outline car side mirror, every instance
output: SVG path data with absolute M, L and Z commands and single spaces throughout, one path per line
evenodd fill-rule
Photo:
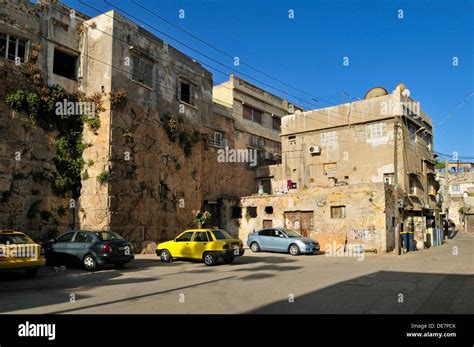
M 58 239 L 57 238 L 53 238 L 53 240 L 52 240 L 55 245 L 58 241 Z

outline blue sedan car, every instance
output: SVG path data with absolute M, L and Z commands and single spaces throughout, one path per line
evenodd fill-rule
M 318 242 L 309 238 L 304 237 L 290 229 L 282 228 L 269 228 L 260 230 L 249 235 L 247 242 L 247 244 L 253 252 L 265 251 L 284 252 L 293 255 L 312 253 L 319 251 L 320 247 Z
M 97 231 L 75 230 L 66 233 L 44 244 L 47 265 L 57 265 L 82 264 L 86 270 L 92 271 L 101 266 L 108 264 L 112 264 L 121 269 L 126 263 L 131 262 L 134 258 L 131 248 L 131 244 L 116 233 L 109 231 Z

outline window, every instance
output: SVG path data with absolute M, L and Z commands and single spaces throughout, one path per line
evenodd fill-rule
M 76 236 L 76 237 L 74 242 L 78 242 L 89 243 L 93 242 L 93 236 L 89 233 L 83 232 L 79 232 Z
M 455 185 L 451 185 L 451 191 L 456 193 L 460 192 L 460 185 L 458 184 L 453 184 Z
M 264 194 L 265 193 L 270 194 L 272 193 L 271 184 L 271 180 L 269 179 L 261 179 L 260 182 L 261 187 L 262 186 Z
M 224 143 L 224 132 L 214 131 L 213 136 L 210 140 L 210 145 L 217 147 L 223 147 Z
M 30 239 L 24 235 L 20 234 L 7 234 L 1 235 L 0 233 L 0 245 L 15 244 L 27 244 L 32 243 Z
M 193 233 L 194 232 L 187 232 L 176 238 L 176 242 L 189 242 L 191 240 Z
M 266 206 L 265 209 L 265 213 L 268 214 L 273 214 L 274 210 L 272 206 Z
M 149 87 L 152 87 L 153 63 L 149 61 L 139 57 L 134 56 L 132 59 L 132 80 L 143 84 Z
M 276 130 L 280 131 L 281 129 L 281 118 L 277 117 L 278 116 L 273 116 L 273 129 Z
M 246 105 L 243 105 L 243 117 L 248 120 L 255 122 L 259 124 L 262 124 L 262 112 L 251 107 Z
M 380 123 L 375 123 L 366 125 L 366 132 L 367 138 L 368 140 L 380 138 L 385 137 L 387 133 L 386 132 L 386 123 L 384 122 L 378 122 Z
M 394 183 L 394 173 L 384 173 L 383 175 L 383 179 L 385 184 L 393 185 Z
M 281 153 L 282 149 L 281 147 L 281 143 L 280 142 L 276 142 L 275 147 L 275 151 L 279 153 Z
M 206 233 L 207 232 L 196 232 L 194 237 L 193 241 L 198 242 L 206 242 L 208 241 L 208 237 Z
M 71 55 L 59 50 L 55 48 L 54 52 L 53 71 L 54 74 L 64 77 L 69 79 L 76 80 L 77 56 Z
M 194 86 L 190 83 L 189 82 L 180 80 L 179 83 L 179 100 L 186 103 L 191 105 L 195 105 L 194 90 Z
M 209 241 L 213 241 L 214 240 L 210 232 L 207 232 L 207 236 Z
M 270 229 L 263 229 L 265 230 L 261 230 L 258 234 L 260 236 L 272 236 L 272 230 Z
M 219 240 L 228 239 L 232 239 L 232 237 L 223 230 L 222 230 L 217 229 L 212 231 L 213 234 L 215 239 Z
M 247 215 L 251 218 L 256 218 L 257 216 L 257 207 L 255 206 L 251 206 L 247 207 Z
M 237 206 L 233 206 L 235 207 L 232 207 L 232 218 L 241 218 L 242 216 L 242 208 Z
M 409 180 L 409 195 L 417 195 L 417 180 L 415 175 L 410 175 Z
M 331 219 L 343 219 L 346 217 L 345 212 L 345 206 L 331 206 L 330 211 L 331 215 Z
M 114 240 L 124 240 L 120 235 L 114 232 L 107 232 L 103 231 L 105 232 L 95 232 L 95 234 L 99 239 L 103 241 Z
M 75 233 L 73 232 L 65 234 L 58 238 L 57 242 L 60 243 L 71 242 L 72 239 Z
M 417 142 L 416 129 L 414 125 L 410 124 L 408 127 L 409 131 L 410 141 L 413 142 Z
M 25 62 L 26 58 L 27 44 L 28 41 L 12 36 L 0 33 L 0 57 L 6 58 L 15 61 L 18 57 L 21 63 Z
M 331 132 L 322 133 L 321 136 L 321 146 L 324 147 L 329 147 L 333 146 L 337 144 L 337 133 L 334 131 L 329 131 Z

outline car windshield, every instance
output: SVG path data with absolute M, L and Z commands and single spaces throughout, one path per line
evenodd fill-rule
M 121 236 L 114 232 L 95 232 L 95 235 L 100 238 L 99 239 L 103 241 L 116 240 L 123 240 L 123 238 Z
M 223 230 L 221 230 L 217 229 L 212 231 L 214 235 L 217 240 L 228 239 L 232 239 L 232 238 L 228 233 Z
M 19 234 L 3 234 L 5 235 L 0 235 L 0 244 L 27 244 L 31 243 L 30 239 L 25 235 Z
M 288 237 L 292 238 L 301 237 L 301 235 L 294 231 L 290 229 L 282 229 Z

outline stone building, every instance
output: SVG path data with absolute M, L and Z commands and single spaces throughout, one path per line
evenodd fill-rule
M 464 211 L 471 212 L 470 210 L 474 208 L 470 203 L 471 199 L 470 198 L 474 192 L 474 163 L 458 161 L 447 161 L 447 165 L 442 169 L 437 170 L 437 174 L 440 185 L 440 194 L 442 195 L 443 205 L 443 212 L 447 213 L 447 217 L 454 222 L 456 226 L 459 230 L 463 230 L 464 226 Z
M 213 99 L 215 103 L 221 105 L 230 109 L 234 121 L 235 131 L 235 148 L 240 149 L 253 149 L 257 151 L 258 161 L 260 165 L 266 164 L 267 165 L 281 162 L 281 143 L 280 139 L 281 125 L 281 118 L 286 115 L 302 111 L 302 109 L 277 96 L 254 85 L 247 81 L 242 79 L 235 75 L 231 75 L 229 80 L 213 87 Z M 219 134 L 214 135 L 219 138 Z
M 47 227 L 52 233 L 73 228 L 114 230 L 138 244 L 144 241 L 169 239 L 187 227 L 194 226 L 192 211 L 202 209 L 210 210 L 214 218 L 207 225 L 224 227 L 234 234 L 238 232 L 239 197 L 252 194 L 258 187 L 255 179 L 256 169 L 247 162 L 219 161 L 219 151 L 227 147 L 232 149 L 252 147 L 272 154 L 266 162 L 276 162 L 279 151 L 279 117 L 290 112 L 289 103 L 232 75 L 236 95 L 239 88 L 250 88 L 243 101 L 252 100 L 254 122 L 237 117 L 235 108 L 213 99 L 213 81 L 211 73 L 194 60 L 115 11 L 107 12 L 91 18 L 54 0 L 43 0 L 36 4 L 23 0 L 14 0 L 0 4 L 0 40 L 15 43 L 6 46 L 0 61 L 2 85 L 0 107 L 4 135 L 0 143 L 1 168 L 0 185 L 2 196 L 0 207 L 1 227 L 26 230 L 33 235 L 43 236 Z M 60 195 L 51 191 L 50 182 L 57 174 L 55 160 L 57 140 L 55 131 L 44 131 L 29 121 L 27 112 L 15 112 L 4 103 L 5 96 L 19 88 L 27 88 L 30 82 L 25 71 L 31 64 L 30 54 L 34 52 L 45 86 L 61 85 L 69 92 L 84 95 L 98 95 L 100 107 L 94 119 L 97 127 L 84 126 L 82 134 L 84 164 L 81 173 L 80 190 Z M 262 124 L 258 124 L 257 108 L 268 113 L 261 113 Z M 21 161 L 14 159 L 17 151 L 22 153 Z M 43 174 L 46 179 L 38 182 Z M 20 64 L 14 64 L 19 56 Z
M 282 164 L 259 168 L 257 172 L 258 185 L 266 188 L 260 195 L 242 198 L 242 206 L 246 209 L 240 230 L 240 236 L 245 239 L 252 230 L 272 225 L 278 225 L 295 228 L 301 232 L 317 239 L 324 245 L 328 241 L 364 243 L 366 248 L 381 251 L 389 251 L 395 248 L 394 225 L 394 127 L 397 123 L 397 165 L 400 206 L 400 226 L 403 231 L 414 231 L 418 249 L 429 243 L 438 209 L 436 197 L 438 186 L 435 176 L 431 120 L 420 108 L 403 85 L 399 85 L 390 95 L 384 88 L 375 88 L 368 92 L 364 99 L 346 104 L 288 115 L 282 118 Z
M 53 1 L 36 4 L 23 0 L 8 0 L 0 3 L 0 153 L 0 227 L 26 230 L 34 237 L 47 237 L 72 226 L 76 218 L 75 211 L 69 208 L 72 194 L 58 195 L 54 193 L 51 184 L 57 170 L 53 162 L 55 154 L 55 140 L 53 132 L 47 132 L 32 124 L 28 114 L 13 111 L 5 102 L 5 96 L 19 89 L 25 89 L 42 79 L 46 85 L 60 84 L 70 92 L 77 90 L 79 81 L 70 74 L 71 70 L 64 70 L 62 62 L 79 53 L 78 26 L 79 21 L 89 18 L 76 10 L 76 21 L 70 21 L 70 9 Z M 37 70 L 28 71 L 32 67 Z M 76 69 L 76 62 L 72 62 Z

